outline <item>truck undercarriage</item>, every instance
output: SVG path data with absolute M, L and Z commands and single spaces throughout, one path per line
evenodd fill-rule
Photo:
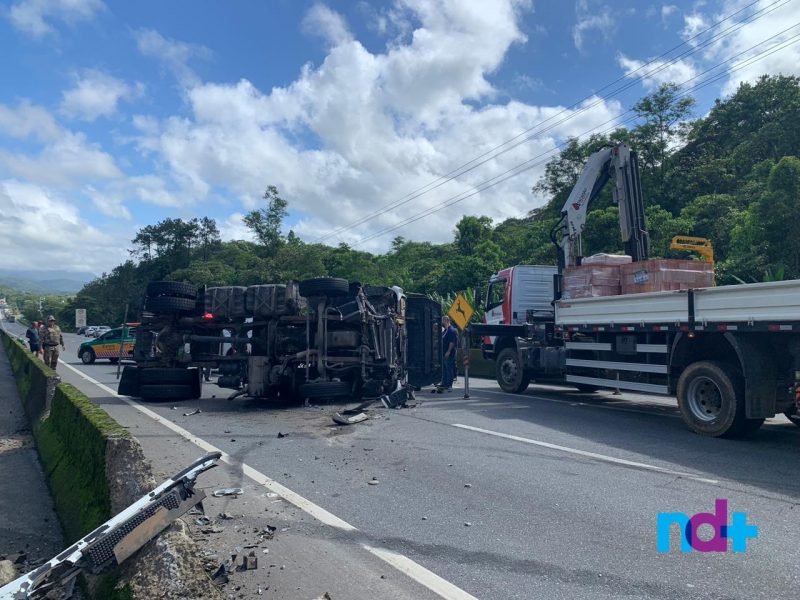
M 404 400 L 416 388 L 435 382 L 439 376 L 439 305 L 424 297 L 404 294 L 401 288 L 363 285 L 336 278 L 322 277 L 304 281 L 244 287 L 233 286 L 199 289 L 189 284 L 174 282 L 152 282 L 144 298 L 133 357 L 138 365 L 125 367 L 119 393 L 149 400 L 193 398 L 200 397 L 203 373 L 215 368 L 219 371 L 217 384 L 248 397 L 286 399 L 351 397 L 355 399 L 391 396 L 393 403 Z

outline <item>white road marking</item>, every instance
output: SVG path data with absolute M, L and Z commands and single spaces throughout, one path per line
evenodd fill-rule
M 657 466 L 613 457 L 592 452 L 571 448 L 551 443 L 503 433 L 485 429 L 462 424 L 452 424 L 453 427 L 485 434 L 559 451 L 611 463 L 683 477 L 702 482 L 716 485 L 720 482 L 714 479 L 704 478 L 691 473 L 677 471 Z
M 153 411 L 119 394 L 111 388 L 87 375 L 73 366 L 59 359 L 59 362 L 85 380 L 90 382 L 112 396 L 119 398 L 130 406 L 207 452 L 221 452 L 223 462 L 235 467 L 241 467 L 244 474 L 257 483 L 276 493 L 322 523 L 340 530 L 354 532 L 357 528 L 272 479 L 250 466 L 235 459 L 223 451 Z M 475 597 L 407 557 L 387 549 L 374 547 L 360 542 L 359 546 L 446 600 L 478 600 Z

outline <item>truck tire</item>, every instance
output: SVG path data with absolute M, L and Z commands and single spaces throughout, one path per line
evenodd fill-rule
M 680 376 L 677 387 L 677 399 L 682 418 L 689 428 L 697 433 L 713 437 L 735 437 L 753 432 L 763 423 L 763 419 L 747 419 L 745 413 L 744 382 L 737 370 L 729 365 L 714 361 L 701 361 L 689 365 Z
M 499 354 L 496 360 L 496 380 L 503 391 L 516 394 L 524 392 L 527 388 L 530 382 L 530 376 L 524 369 L 520 363 L 518 351 L 514 348 L 505 348 Z
M 167 296 L 148 297 L 145 302 L 145 310 L 158 314 L 163 314 L 182 313 L 194 311 L 195 307 L 195 300 L 187 298 Z
M 173 400 L 180 400 L 191 399 L 194 395 L 193 390 L 191 385 L 140 385 L 139 396 L 142 400 L 150 401 Z
M 80 357 L 83 364 L 92 364 L 95 362 L 96 358 L 95 352 L 91 348 L 87 348 L 81 352 Z
M 316 382 L 303 384 L 299 386 L 299 396 L 302 398 L 332 398 L 346 396 L 350 396 L 352 392 L 352 387 L 349 382 L 341 381 L 331 381 L 329 382 Z
M 139 378 L 140 384 L 145 386 L 156 385 L 191 385 L 194 380 L 197 376 L 197 369 L 153 367 L 151 368 L 141 368 Z
M 182 282 L 166 281 L 158 281 L 147 284 L 146 294 L 148 298 L 152 298 L 162 296 L 177 297 L 186 298 L 194 300 L 197 296 L 197 287 L 192 284 Z
M 347 295 L 349 291 L 349 284 L 347 280 L 333 277 L 318 277 L 299 282 L 299 289 L 300 295 L 305 297 L 318 296 L 340 296 Z

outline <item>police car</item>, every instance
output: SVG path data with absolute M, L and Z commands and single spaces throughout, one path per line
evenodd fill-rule
M 118 362 L 120 357 L 124 358 L 128 358 L 132 356 L 135 342 L 135 327 L 125 327 L 125 336 L 123 341 L 123 328 L 119 327 L 103 333 L 100 337 L 83 342 L 78 349 L 78 356 L 84 364 L 92 364 L 98 359 L 107 359 L 113 364 Z

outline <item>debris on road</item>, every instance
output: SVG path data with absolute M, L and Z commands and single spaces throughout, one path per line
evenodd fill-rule
M 378 479 L 375 477 L 372 478 L 372 479 L 368 481 L 368 484 L 371 485 L 378 485 L 379 483 Z
M 465 521 L 464 526 L 469 527 L 472 525 L 471 522 L 466 522 Z
M 237 497 L 243 494 L 242 488 L 223 488 L 214 491 L 212 495 L 216 497 L 232 496 Z
M 226 560 L 226 563 L 221 564 L 211 577 L 214 584 L 219 585 L 223 585 L 229 583 L 229 568 Z
M 212 522 L 210 518 L 206 516 L 202 516 L 195 519 L 195 523 L 199 526 L 207 526 L 212 524 Z
M 18 577 L 18 574 L 13 562 L 10 560 L 0 560 L 0 587 L 12 581 Z
M 472 486 L 472 484 L 471 483 L 468 483 L 464 484 L 464 487 L 467 488 L 471 488 Z
M 247 555 L 242 557 L 242 562 L 238 570 L 253 570 L 257 569 L 257 558 L 253 550 Z
M 277 435 L 278 438 L 281 439 L 287 437 L 288 437 L 289 434 L 287 433 L 285 434 L 279 431 Z
M 218 514 L 218 518 L 224 520 L 233 520 L 234 516 L 226 512 L 222 512 Z
M 33 598 L 38 597 L 69 598 L 78 575 L 84 570 L 97 574 L 109 567 L 118 565 L 135 553 L 148 542 L 205 498 L 203 490 L 194 487 L 197 477 L 202 473 L 214 467 L 222 455 L 218 451 L 204 456 L 142 497 L 82 539 L 41 566 L 0 588 L 0 598 Z
M 273 526 L 268 525 L 261 530 L 258 534 L 261 540 L 270 540 L 274 538 L 274 534 L 277 528 Z
M 335 413 L 332 418 L 334 422 L 338 424 L 345 425 L 350 425 L 362 422 L 368 420 L 369 417 L 363 412 L 353 416 L 347 416 L 342 413 Z
M 196 408 L 195 410 L 185 413 L 183 413 L 183 416 L 191 416 L 202 413 L 202 411 L 200 408 Z

